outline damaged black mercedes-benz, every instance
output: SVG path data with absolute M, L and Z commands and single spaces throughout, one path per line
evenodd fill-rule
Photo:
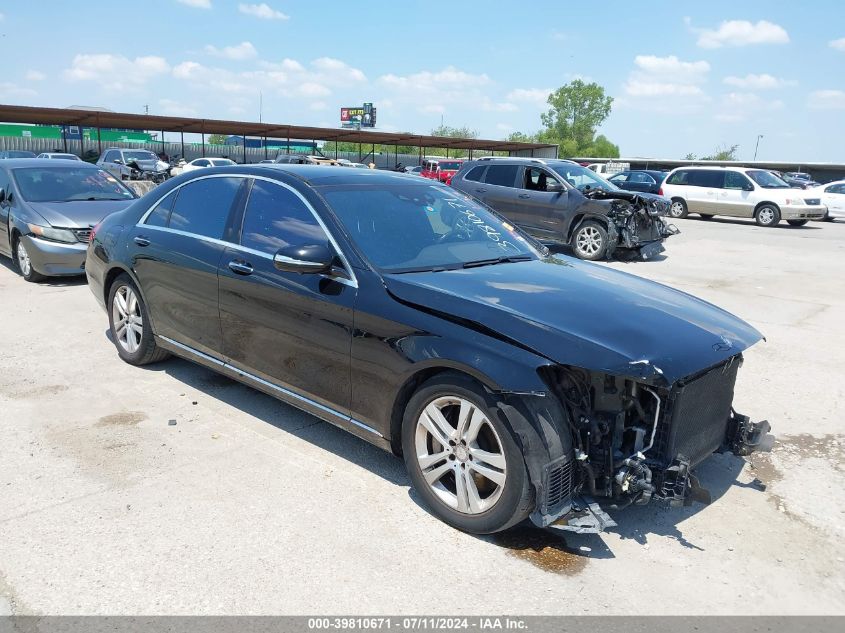
M 665 220 L 669 213 L 670 201 L 662 196 L 622 190 L 590 170 L 570 160 L 529 158 L 491 158 L 465 163 L 451 181 L 453 187 L 484 202 L 540 241 L 570 246 L 574 254 L 581 259 L 595 261 L 616 256 L 649 259 L 664 251 L 663 243 L 666 238 L 680 231 Z

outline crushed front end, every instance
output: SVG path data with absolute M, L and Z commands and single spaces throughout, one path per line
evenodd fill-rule
M 710 495 L 700 484 L 692 469 L 715 452 L 730 451 L 737 455 L 747 455 L 757 449 L 770 428 L 766 421 L 756 423 L 734 411 L 732 405 L 737 372 L 743 360 L 740 353 L 717 365 L 663 387 L 656 386 L 625 377 L 561 366 L 551 369 L 546 378 L 568 414 L 573 453 L 548 467 L 546 497 L 553 497 L 554 505 L 546 504 L 531 517 L 535 523 L 545 525 L 558 521 L 560 527 L 581 532 L 599 531 L 612 523 L 594 501 L 611 510 L 662 500 L 674 506 L 697 502 L 709 503 Z
M 645 259 L 652 258 L 665 250 L 662 243 L 666 238 L 681 232 L 675 226 L 666 222 L 664 218 L 668 216 L 671 202 L 667 199 L 657 195 L 620 190 L 591 189 L 584 192 L 584 196 L 593 200 L 605 200 L 609 202 L 608 217 L 614 224 L 618 238 L 615 242 L 615 248 L 626 250 L 638 257 Z M 609 250 L 608 257 L 613 253 Z

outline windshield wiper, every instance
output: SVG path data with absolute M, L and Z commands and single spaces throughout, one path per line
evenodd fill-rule
M 525 261 L 529 261 L 533 258 L 529 255 L 511 255 L 509 256 L 503 256 L 496 258 L 466 262 L 462 264 L 462 268 L 467 268 L 476 267 L 506 263 Z

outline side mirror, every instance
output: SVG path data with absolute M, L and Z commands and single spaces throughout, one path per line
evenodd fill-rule
M 553 180 L 548 180 L 546 184 L 546 192 L 561 192 L 564 190 L 563 186 L 559 181 Z
M 335 252 L 326 244 L 316 244 L 314 245 L 290 246 L 279 249 L 275 254 L 273 260 L 276 269 L 287 272 L 294 272 L 302 274 L 309 273 L 311 274 L 329 272 L 335 259 Z
M 112 162 L 116 164 L 123 164 L 123 161 L 120 159 L 114 159 Z
M 748 183 L 743 186 L 743 190 L 746 191 L 754 191 L 754 185 Z

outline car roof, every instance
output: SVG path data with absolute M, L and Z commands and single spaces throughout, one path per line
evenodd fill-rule
M 4 159 L 0 165 L 7 168 L 12 169 L 26 167 L 43 166 L 41 167 L 61 168 L 64 166 L 71 167 L 68 165 L 64 165 L 60 162 L 58 163 L 54 160 L 46 158 L 14 158 L 12 159 Z M 74 161 L 73 168 L 77 169 L 81 167 L 84 168 L 101 169 L 97 166 L 83 161 Z
M 420 184 L 437 185 L 435 181 L 424 179 L 401 172 L 371 169 L 347 169 L 340 167 L 328 167 L 324 165 L 292 164 L 277 163 L 275 164 L 261 164 L 220 167 L 216 173 L 227 173 L 264 176 L 270 176 L 277 175 L 281 172 L 295 177 L 311 186 L 342 185 L 353 184 L 372 185 Z

